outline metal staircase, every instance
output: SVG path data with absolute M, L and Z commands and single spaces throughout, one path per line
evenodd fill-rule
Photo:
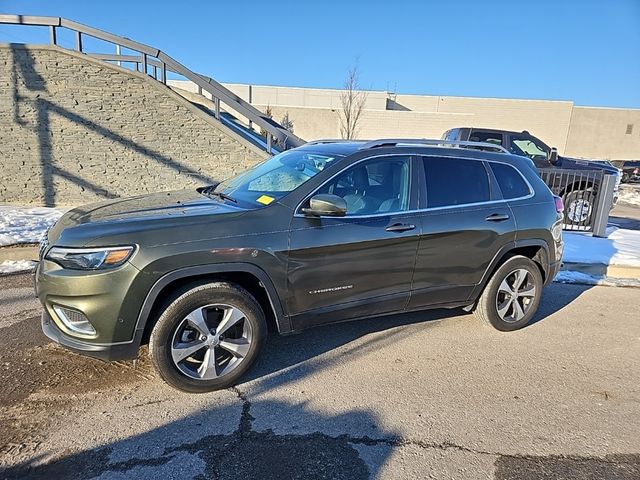
M 74 32 L 75 42 L 75 51 L 87 54 L 92 57 L 146 74 L 151 78 L 167 86 L 167 73 L 170 72 L 196 84 L 200 95 L 206 92 L 210 94 L 213 102 L 213 108 L 197 105 L 215 119 L 247 140 L 270 154 L 276 151 L 297 147 L 305 142 L 222 85 L 211 78 L 195 73 L 160 50 L 135 41 L 59 17 L 0 14 L 0 24 L 37 26 L 49 28 L 51 44 L 64 48 L 58 42 L 59 29 L 66 29 Z M 83 50 L 83 37 L 93 37 L 114 46 L 113 53 L 90 53 Z

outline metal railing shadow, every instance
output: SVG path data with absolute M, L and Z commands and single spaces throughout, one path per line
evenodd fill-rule
M 118 198 L 116 193 L 85 178 L 84 179 L 56 164 L 52 142 L 51 125 L 52 115 L 57 115 L 83 127 L 138 154 L 145 156 L 157 163 L 205 184 L 213 183 L 213 179 L 168 156 L 134 141 L 77 113 L 71 111 L 43 97 L 42 94 L 48 92 L 46 80 L 36 71 L 35 60 L 30 52 L 11 43 L 11 69 L 14 106 L 14 123 L 23 128 L 28 128 L 37 135 L 39 162 L 42 175 L 41 180 L 42 195 L 45 206 L 54 206 L 56 202 L 56 193 L 54 177 L 59 177 L 101 197 L 108 198 Z M 21 112 L 23 108 L 27 110 L 32 109 L 36 111 L 35 124 L 31 125 Z M 35 93 L 34 99 L 21 94 L 19 84 L 21 78 L 21 85 L 29 91 Z

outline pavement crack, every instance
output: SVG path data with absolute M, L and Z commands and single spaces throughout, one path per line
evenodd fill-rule
M 235 393 L 242 402 L 242 410 L 240 418 L 239 425 L 237 431 L 240 437 L 246 437 L 252 430 L 252 423 L 255 418 L 251 415 L 250 411 L 251 407 L 251 402 L 247 398 L 246 394 L 236 387 L 235 386 L 228 389 Z
M 543 459 L 551 458 L 555 461 L 579 462 L 592 461 L 596 461 L 601 464 L 614 465 L 619 465 L 621 461 L 619 457 L 628 457 L 624 455 L 608 455 L 604 457 L 595 457 L 557 454 L 540 456 L 523 454 L 509 454 L 470 448 L 447 441 L 438 443 L 426 442 L 418 440 L 406 439 L 401 437 L 379 438 L 372 438 L 368 436 L 355 437 L 345 434 L 334 438 L 338 440 L 342 439 L 352 444 L 358 444 L 367 446 L 386 445 L 392 447 L 415 446 L 424 449 L 451 450 L 455 450 L 466 453 L 495 457 L 502 460 L 537 462 Z M 631 463 L 635 462 L 636 455 L 627 455 L 633 460 L 626 460 L 622 463 Z
M 396 447 L 400 447 L 410 445 L 419 447 L 425 449 L 432 449 L 445 450 L 452 449 L 474 454 L 496 456 L 502 456 L 501 454 L 492 452 L 477 450 L 466 447 L 449 442 L 436 443 L 410 439 L 406 439 L 401 437 L 381 438 L 372 438 L 368 436 L 354 437 L 346 434 L 336 438 L 345 438 L 349 443 L 369 446 L 382 445 L 380 444 Z

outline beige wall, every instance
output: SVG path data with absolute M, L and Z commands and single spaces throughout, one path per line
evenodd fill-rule
M 573 110 L 566 151 L 568 155 L 589 158 L 599 158 L 617 160 L 633 159 L 640 160 L 640 110 L 634 109 L 620 109 L 581 107 L 576 106 Z M 633 125 L 631 134 L 626 133 L 628 125 Z
M 620 160 L 629 159 L 640 159 L 640 110 L 577 107 L 570 101 L 556 101 L 396 94 L 369 90 L 358 134 L 359 138 L 407 137 L 440 138 L 444 131 L 453 127 L 474 126 L 518 131 L 527 130 L 551 146 L 557 147 L 560 154 L 583 157 Z M 322 138 L 339 138 L 340 90 L 290 87 L 252 86 L 242 84 L 224 84 L 235 93 L 264 111 L 269 105 L 276 121 L 280 121 L 286 112 L 293 121 L 295 134 L 307 140 Z M 196 89 L 190 82 L 171 82 L 183 88 Z M 625 133 L 628 124 L 634 124 L 632 135 Z
M 564 152 L 571 118 L 572 106 L 570 102 L 523 101 L 515 100 L 463 98 L 455 97 L 425 97 L 423 102 L 419 102 L 421 108 L 434 107 L 433 110 L 382 110 L 364 109 L 357 137 L 370 139 L 387 137 L 429 138 L 440 138 L 444 131 L 453 127 L 470 126 L 479 126 L 517 131 L 528 130 L 549 144 L 557 147 L 560 153 Z M 269 102 L 275 120 L 279 121 L 287 111 L 294 124 L 294 130 L 297 135 L 307 140 L 340 136 L 339 125 L 339 107 L 331 109 L 323 108 L 303 108 L 282 106 Z M 254 103 L 258 108 L 265 109 L 267 104 Z M 404 105 L 408 103 L 401 103 L 398 95 L 397 103 Z

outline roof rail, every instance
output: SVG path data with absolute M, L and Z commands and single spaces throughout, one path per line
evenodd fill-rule
M 360 150 L 386 146 L 413 145 L 424 145 L 440 147 L 452 146 L 461 147 L 474 147 L 491 148 L 501 153 L 509 154 L 510 152 L 500 145 L 484 142 L 462 141 L 453 141 L 437 139 L 379 139 L 364 143 L 360 148 Z
M 328 138 L 326 139 L 318 139 L 307 142 L 305 145 L 328 144 L 333 143 L 352 143 L 357 142 L 360 140 L 340 139 L 332 139 Z

